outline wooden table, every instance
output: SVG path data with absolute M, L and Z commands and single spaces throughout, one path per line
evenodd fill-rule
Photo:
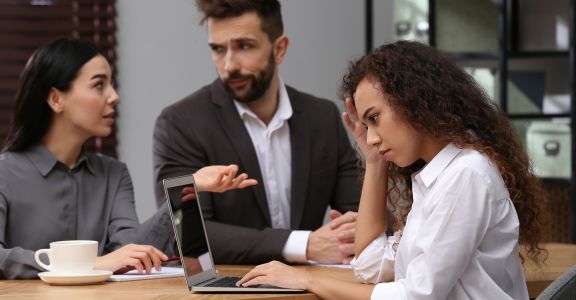
M 525 273 L 530 298 L 535 298 L 553 281 L 572 266 L 576 264 L 576 245 L 570 244 L 548 243 L 543 246 L 548 250 L 549 254 L 548 258 L 545 262 L 543 268 L 539 269 L 530 261 L 526 260 Z
M 0 280 L 0 299 L 5 297 L 11 299 L 28 299 L 65 300 L 70 299 L 95 300 L 116 299 L 121 300 L 140 299 L 155 299 L 159 300 L 178 299 L 273 299 L 277 300 L 290 299 L 315 300 L 320 299 L 315 295 L 310 293 L 264 294 L 193 294 L 188 291 L 184 278 L 174 278 L 119 282 L 106 282 L 101 284 L 77 286 L 57 286 L 49 285 L 39 280 Z M 350 269 L 303 266 L 297 268 L 304 268 L 316 273 L 351 281 L 356 281 Z M 245 274 L 252 266 L 225 266 L 218 266 L 219 274 L 224 275 L 237 276 Z
M 46 284 L 39 280 L 0 280 L 0 298 L 19 299 L 43 299 L 52 300 L 83 299 L 92 300 L 117 299 L 121 300 L 138 299 L 155 299 L 160 300 L 167 299 L 273 299 L 277 300 L 286 299 L 296 299 L 315 300 L 320 298 L 310 293 L 286 294 L 193 294 L 188 292 L 183 278 L 161 279 L 124 282 L 107 282 L 102 284 L 78 286 L 53 286 Z M 568 244 L 552 244 L 544 245 L 549 252 L 549 257 L 543 269 L 538 269 L 528 260 L 526 264 L 526 278 L 530 297 L 534 298 L 556 278 L 576 263 L 576 245 Z M 352 271 L 347 269 L 305 266 L 297 266 L 315 273 L 330 276 L 349 281 L 355 281 Z M 218 267 L 220 275 L 244 275 L 252 266 L 232 266 L 224 265 Z

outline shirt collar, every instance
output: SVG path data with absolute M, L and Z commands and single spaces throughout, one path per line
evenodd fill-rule
M 30 160 L 44 177 L 52 171 L 58 163 L 64 164 L 57 159 L 55 155 L 51 152 L 42 144 L 37 144 L 29 149 L 26 154 Z M 86 165 L 88 170 L 93 174 L 95 174 L 94 166 L 92 161 L 88 157 L 85 150 L 82 149 L 80 156 L 76 164 L 73 169 L 75 169 L 83 165 Z
M 96 175 L 95 164 L 88 154 L 88 152 L 83 148 L 75 168 L 82 165 L 83 162 L 89 171 L 90 172 L 94 175 Z
M 289 119 L 292 115 L 293 111 L 287 91 L 286 87 L 284 83 L 280 77 L 279 80 L 279 101 L 277 109 L 275 114 L 271 120 L 270 125 L 277 123 L 281 123 Z M 239 102 L 234 99 L 233 102 L 240 116 L 244 121 L 247 116 L 254 118 L 258 118 L 252 110 L 244 103 Z
M 463 151 L 463 149 L 458 147 L 453 143 L 449 143 L 417 174 L 415 176 L 416 179 L 420 181 L 428 188 L 432 185 L 437 178 L 459 153 Z

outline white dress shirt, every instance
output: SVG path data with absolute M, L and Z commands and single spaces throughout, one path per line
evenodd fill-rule
M 257 116 L 246 104 L 234 101 L 237 110 L 247 130 L 255 148 L 263 180 L 268 206 L 273 228 L 290 229 L 291 205 L 291 151 L 290 128 L 288 122 L 293 112 L 284 83 L 280 79 L 279 90 L 279 99 L 277 110 L 268 125 L 263 122 Z M 307 243 L 310 231 L 292 231 L 283 250 L 283 255 L 286 260 L 292 262 L 305 262 Z
M 498 170 L 487 157 L 475 150 L 461 149 L 450 143 L 418 173 L 412 176 L 413 204 L 401 237 L 396 254 L 389 248 L 393 244 L 383 235 L 371 243 L 352 264 L 358 278 L 366 282 L 377 283 L 394 269 L 394 282 L 379 283 L 375 286 L 371 298 L 376 299 L 528 299 L 527 287 L 519 256 L 518 244 L 519 232 L 519 220 L 505 184 Z

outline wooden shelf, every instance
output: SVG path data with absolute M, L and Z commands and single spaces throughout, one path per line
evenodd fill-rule
M 571 180 L 567 178 L 541 178 L 542 184 L 547 187 L 561 187 L 570 186 L 571 182 Z
M 482 68 L 489 68 L 496 79 L 494 86 L 494 97 L 499 100 L 500 106 L 510 120 L 516 121 L 531 120 L 548 120 L 556 118 L 562 118 L 570 121 L 572 146 L 576 138 L 576 74 L 576 63 L 574 31 L 576 27 L 576 0 L 561 0 L 549 5 L 564 5 L 568 10 L 567 28 L 570 30 L 569 49 L 556 50 L 553 43 L 547 43 L 549 49 L 537 50 L 527 50 L 521 45 L 543 45 L 537 39 L 531 43 L 521 43 L 523 38 L 531 34 L 530 30 L 537 29 L 539 24 L 534 24 L 546 16 L 546 12 L 542 11 L 542 16 L 532 16 L 530 26 L 521 28 L 520 20 L 527 14 L 520 15 L 522 5 L 528 5 L 522 0 L 502 0 L 493 2 L 498 15 L 498 35 L 493 37 L 497 40 L 496 50 L 493 43 L 479 43 L 478 49 L 491 49 L 486 51 L 459 52 L 438 48 L 446 55 L 463 67 Z M 510 112 L 510 108 L 517 111 L 523 108 L 511 107 L 509 101 L 511 96 L 520 92 L 520 88 L 510 85 L 513 90 L 509 95 L 510 72 L 529 71 L 543 72 L 548 77 L 547 72 L 554 72 L 560 78 L 565 79 L 566 83 L 546 77 L 547 82 L 544 87 L 544 94 L 567 94 L 564 88 L 566 84 L 570 97 L 570 107 L 561 113 L 525 112 Z M 561 204 L 556 201 L 555 206 L 551 207 L 556 215 L 562 215 L 562 220 L 571 220 L 576 219 L 576 150 L 572 149 L 570 168 L 572 172 L 572 178 L 541 178 L 542 182 L 554 200 L 562 199 Z M 429 28 L 430 45 L 438 47 L 437 38 L 438 0 L 428 0 L 430 30 Z M 563 235 L 563 240 L 576 242 L 576 223 L 564 222 L 555 227 L 554 232 L 565 229 L 571 229 Z M 456 20 L 466 22 L 466 16 L 460 16 Z M 489 29 L 481 32 L 493 34 L 493 26 Z M 457 5 L 458 1 L 450 1 L 451 5 Z M 451 40 L 447 45 L 451 45 L 457 41 Z M 451 13 L 455 14 L 459 11 L 455 8 Z M 489 14 L 495 14 L 491 7 Z M 469 47 L 474 45 L 460 45 Z M 519 30 L 528 30 L 523 33 Z M 533 13 L 540 14 L 537 10 Z M 559 74 L 566 70 L 565 74 Z
M 570 118 L 572 114 L 568 113 L 547 114 L 529 113 L 508 113 L 507 116 L 511 119 L 539 119 L 560 118 Z
M 498 53 L 486 52 L 444 52 L 447 56 L 456 60 L 495 60 L 499 59 L 499 55 Z
M 551 50 L 553 51 L 513 51 L 508 53 L 510 59 L 511 58 L 543 58 L 541 59 L 550 58 L 564 58 L 569 59 L 569 52 L 567 51 L 555 51 Z

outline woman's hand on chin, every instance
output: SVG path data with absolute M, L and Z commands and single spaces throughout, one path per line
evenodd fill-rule
M 342 118 L 345 125 L 352 135 L 361 151 L 367 165 L 377 163 L 385 162 L 383 158 L 379 153 L 377 148 L 372 145 L 367 145 L 367 130 L 364 124 L 360 120 L 357 112 L 353 102 L 351 98 L 346 98 L 346 104 L 347 112 L 342 113 Z M 386 162 L 383 166 L 387 166 Z

